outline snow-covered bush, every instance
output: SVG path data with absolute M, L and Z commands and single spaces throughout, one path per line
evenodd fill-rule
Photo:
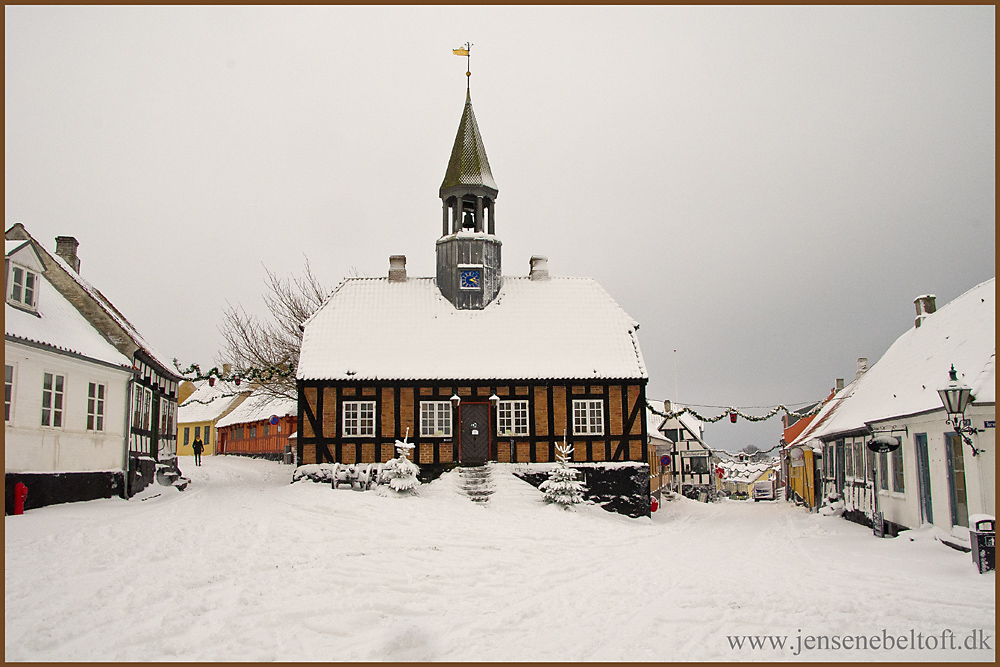
M 583 482 L 577 479 L 577 471 L 569 467 L 568 462 L 572 454 L 573 448 L 571 444 L 567 444 L 564 439 L 564 443 L 556 443 L 556 451 L 558 462 L 556 466 L 550 473 L 548 479 L 540 484 L 538 488 L 543 492 L 546 501 L 566 506 L 583 502 L 583 494 L 585 490 Z
M 419 467 L 408 458 L 409 453 L 413 448 L 412 444 L 396 440 L 397 456 L 383 466 L 380 477 L 380 483 L 385 484 L 394 491 L 401 494 L 410 492 L 420 484 L 418 479 Z

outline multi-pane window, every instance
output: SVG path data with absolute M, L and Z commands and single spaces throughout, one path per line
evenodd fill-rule
M 604 431 L 603 418 L 603 400 L 573 400 L 573 433 L 579 435 L 603 435 Z
M 148 388 L 143 388 L 143 395 L 142 420 L 142 428 L 149 431 L 151 422 L 152 402 L 152 391 Z
M 183 434 L 183 442 L 184 446 L 188 446 L 190 443 L 190 427 L 184 427 Z
M 167 413 L 166 432 L 168 437 L 174 438 L 175 419 L 175 415 L 177 407 L 176 404 L 170 401 L 166 401 L 167 405 Z
M 201 427 L 196 425 L 195 430 L 195 440 L 201 440 Z
M 256 438 L 257 433 L 257 429 L 256 425 L 253 425 L 249 427 L 249 437 L 252 438 Z
M 13 365 L 5 365 L 5 422 L 9 422 L 11 418 L 11 410 L 13 381 Z
M 269 424 L 265 423 L 263 427 L 263 431 L 264 436 L 268 436 L 270 433 Z
M 62 427 L 63 423 L 64 388 L 65 380 L 64 376 L 50 373 L 44 373 L 43 380 L 43 390 L 41 424 L 43 426 Z
M 452 433 L 452 407 L 450 402 L 438 402 L 422 401 L 420 405 L 420 436 L 425 437 L 450 437 Z
M 375 401 L 345 401 L 343 405 L 343 435 L 347 437 L 374 436 L 375 432 Z
M 106 385 L 90 382 L 88 388 L 87 417 L 87 430 L 104 431 L 104 426 Z
M 524 400 L 519 400 L 515 401 L 500 401 L 498 404 L 498 435 L 503 436 L 521 436 L 529 434 L 528 415 L 528 401 Z
M 878 460 L 879 466 L 879 487 L 883 490 L 888 490 L 889 486 L 888 481 L 889 472 L 888 467 L 887 453 L 883 452 L 878 454 L 879 458 Z
M 865 478 L 864 455 L 864 447 L 865 449 L 864 443 L 855 438 L 854 443 L 854 469 L 855 471 L 854 476 L 857 478 Z
M 38 278 L 36 273 L 19 266 L 14 265 L 11 271 L 11 280 L 9 296 L 9 300 L 20 305 L 31 307 L 35 306 L 35 295 L 37 287 Z
M 897 492 L 904 492 L 904 482 L 902 445 L 892 452 L 891 457 L 893 484 L 893 490 Z
M 845 463 L 845 477 L 854 477 L 854 444 L 851 439 L 846 440 L 844 445 Z
M 161 437 L 166 437 L 168 431 L 167 430 L 169 411 L 168 402 L 165 397 L 160 397 L 159 404 L 159 419 L 160 423 L 159 428 L 159 433 Z
M 133 384 L 132 387 L 132 428 L 138 429 L 141 428 L 141 409 L 143 390 L 139 385 Z

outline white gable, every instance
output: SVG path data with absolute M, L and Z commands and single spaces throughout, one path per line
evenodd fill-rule
M 44 271 L 44 267 L 39 256 L 31 244 L 28 240 L 5 241 L 5 256 L 15 262 L 35 272 L 40 273 Z
M 542 379 L 630 379 L 647 377 L 636 333 L 637 324 L 593 279 L 560 277 L 532 281 L 526 277 L 505 277 L 498 297 L 483 310 L 458 310 L 441 295 L 433 278 L 411 278 L 403 282 L 391 282 L 386 278 L 353 278 L 345 280 L 306 323 L 297 375 L 298 379 Z

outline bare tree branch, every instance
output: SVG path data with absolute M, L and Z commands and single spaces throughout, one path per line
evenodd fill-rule
M 224 312 L 224 321 L 220 329 L 226 346 L 221 355 L 224 362 L 232 364 L 234 369 L 263 368 L 290 364 L 293 369 L 297 368 L 302 338 L 301 325 L 322 303 L 330 291 L 314 276 L 307 256 L 303 275 L 283 278 L 265 267 L 267 291 L 263 297 L 271 318 L 264 321 L 246 313 L 242 307 L 228 304 Z M 263 392 L 277 397 L 296 398 L 295 374 L 290 377 L 274 379 L 261 385 Z

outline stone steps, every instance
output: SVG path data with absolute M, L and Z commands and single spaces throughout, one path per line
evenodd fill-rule
M 489 498 L 495 491 L 495 487 L 493 483 L 491 467 L 487 464 L 483 465 L 470 467 L 459 467 L 459 473 L 461 480 L 461 487 L 464 493 L 474 502 L 483 503 L 488 502 Z

